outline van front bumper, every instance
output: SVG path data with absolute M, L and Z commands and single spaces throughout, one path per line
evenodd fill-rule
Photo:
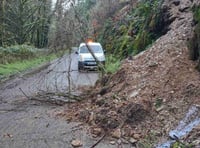
M 79 69 L 94 69 L 98 67 L 97 64 L 97 62 L 93 61 L 81 61 L 83 62 L 79 61 L 78 64 Z M 101 61 L 100 63 L 104 65 L 105 65 L 105 61 Z

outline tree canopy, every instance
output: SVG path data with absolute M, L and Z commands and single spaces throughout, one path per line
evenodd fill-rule
M 51 7 L 51 1 L 49 0 L 3 0 L 1 3 L 0 7 L 1 15 L 0 20 L 1 18 L 0 34 L 1 38 L 0 39 L 0 46 L 7 46 L 15 44 L 32 44 L 39 48 L 47 46 L 48 40 L 48 35 L 50 23 Z

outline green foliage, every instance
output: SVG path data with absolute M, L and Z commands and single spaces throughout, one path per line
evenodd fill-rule
M 0 47 L 0 64 L 12 63 L 13 62 L 22 60 L 26 59 L 30 59 L 36 56 L 36 52 L 39 50 L 31 46 L 25 45 L 13 45 L 15 46 L 10 46 L 6 48 Z
M 119 68 L 121 63 L 120 64 L 120 60 L 111 55 L 110 55 L 106 57 L 105 72 L 107 73 L 111 73 L 112 74 L 116 72 Z
M 200 20 L 200 7 L 198 6 L 199 7 L 195 6 L 193 9 L 194 19 L 195 21 L 199 22 Z
M 160 5 L 161 7 L 162 1 L 160 0 L 155 0 L 151 1 L 143 0 L 133 10 L 128 12 L 128 14 L 119 21 L 116 21 L 112 19 L 108 19 L 105 24 L 100 34 L 99 35 L 99 40 L 103 45 L 106 49 L 108 53 L 113 54 L 117 57 L 121 59 L 122 59 L 129 56 L 130 55 L 134 55 L 144 50 L 150 45 L 161 35 L 162 35 L 162 29 L 160 25 L 162 20 L 162 17 L 160 12 L 161 10 Z
M 2 14 L 0 18 L 1 22 L 0 27 L 0 46 L 8 46 L 13 45 L 17 43 L 18 44 L 30 43 L 35 46 L 39 48 L 46 47 L 48 42 L 48 36 L 50 20 L 51 2 L 48 0 L 12 0 L 6 1 L 8 0 L 3 0 L 2 5 L 0 5 L 0 10 L 1 14 Z
M 157 98 L 155 102 L 155 107 L 158 108 L 162 106 L 163 102 L 163 100 L 159 98 Z
M 140 140 L 138 143 L 138 147 L 141 148 L 150 148 L 154 147 L 155 143 L 157 143 L 157 139 L 158 140 L 156 135 L 155 132 L 151 132 L 150 134 L 146 135 L 144 139 Z
M 135 38 L 133 50 L 134 48 L 137 54 L 138 53 L 144 50 L 147 46 L 153 42 L 153 41 L 150 34 L 146 31 L 141 31 L 141 32 L 137 34 L 136 38 Z
M 178 141 L 174 143 L 171 147 L 174 148 L 193 148 L 195 146 L 192 144 L 186 144 Z
M 200 72 L 200 62 L 199 58 L 200 60 L 200 7 L 195 6 L 193 9 L 193 11 L 194 23 L 196 24 L 193 37 L 190 40 L 188 46 L 189 44 L 190 52 L 190 58 L 193 60 L 199 60 L 199 61 L 198 66 L 197 64 L 197 68 Z

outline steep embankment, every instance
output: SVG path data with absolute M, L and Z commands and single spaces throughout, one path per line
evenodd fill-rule
M 132 137 L 138 140 L 140 140 L 153 133 L 155 137 L 149 144 L 151 144 L 160 139 L 160 137 L 165 137 L 169 132 L 185 114 L 189 106 L 196 104 L 200 105 L 200 73 L 195 69 L 196 63 L 190 60 L 189 59 L 189 50 L 187 47 L 188 40 L 193 36 L 193 15 L 191 9 L 193 5 L 199 5 L 200 3 L 198 0 L 190 1 L 192 0 L 165 0 L 162 7 L 164 20 L 166 24 L 169 24 L 168 32 L 160 38 L 147 50 L 134 57 L 125 60 L 122 65 L 120 70 L 116 74 L 104 78 L 96 87 L 96 93 L 92 95 L 93 99 L 84 101 L 80 104 L 74 104 L 67 110 L 70 119 L 76 117 L 88 123 L 94 127 L 100 127 L 106 131 L 108 129 L 112 129 L 111 135 L 114 137 Z M 198 137 L 192 137 L 192 140 L 198 139 Z M 103 90 L 99 88 L 103 86 Z

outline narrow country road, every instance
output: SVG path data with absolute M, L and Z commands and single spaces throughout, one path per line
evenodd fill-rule
M 30 73 L 16 77 L 0 85 L 0 148 L 71 148 L 71 141 L 74 139 L 79 139 L 83 144 L 83 148 L 88 148 L 94 144 L 98 139 L 93 139 L 86 131 L 84 126 L 80 125 L 80 123 L 69 123 L 62 119 L 57 119 L 53 114 L 63 108 L 61 107 L 50 104 L 33 101 L 27 99 L 22 93 L 19 89 L 20 88 L 29 96 L 33 95 L 39 91 L 43 90 L 46 91 L 66 91 L 68 87 L 68 74 L 70 74 L 70 83 L 73 87 L 72 86 L 72 90 L 76 90 L 78 86 L 93 85 L 98 78 L 98 73 L 92 72 L 79 73 L 77 70 L 77 55 L 73 54 L 70 56 L 65 56 L 59 59 L 53 61 L 50 65 L 44 66 L 42 68 L 35 70 Z M 104 141 L 98 144 L 97 148 L 113 148 L 117 146 L 109 144 L 109 141 Z M 72 59 L 70 73 L 67 72 L 69 67 L 70 59 Z
M 72 54 L 69 56 L 66 55 L 59 59 L 54 60 L 54 61 L 47 65 L 45 65 L 39 69 L 35 71 L 29 73 L 18 77 L 9 81 L 5 84 L 2 86 L 0 86 L 1 91 L 0 89 L 1 98 L 6 96 L 7 97 L 12 98 L 17 96 L 21 96 L 22 94 L 19 90 L 20 87 L 27 95 L 33 95 L 33 94 L 38 92 L 39 91 L 67 91 L 67 90 L 69 83 L 68 79 L 70 76 L 70 84 L 72 91 L 76 91 L 77 87 L 80 86 L 90 85 L 94 85 L 94 84 L 98 78 L 98 73 L 94 72 L 85 72 L 79 73 L 77 69 L 77 56 L 76 54 Z M 70 69 L 69 68 L 69 64 L 70 66 L 71 64 Z

